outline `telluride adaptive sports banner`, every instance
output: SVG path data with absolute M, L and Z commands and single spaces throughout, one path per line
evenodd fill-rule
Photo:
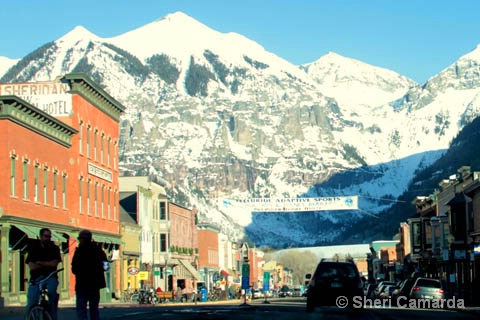
M 232 206 L 244 207 L 256 212 L 278 212 L 313 211 L 338 210 L 354 210 L 358 209 L 358 196 L 341 196 L 337 197 L 328 197 L 306 198 L 256 198 L 240 200 L 223 199 L 223 206 L 227 207 Z

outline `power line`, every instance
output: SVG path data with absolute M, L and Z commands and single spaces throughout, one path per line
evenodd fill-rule
M 359 197 L 366 198 L 374 200 L 386 201 L 391 202 L 403 202 L 401 203 L 408 202 L 403 200 L 398 200 L 386 198 L 378 198 L 362 195 L 358 195 Z

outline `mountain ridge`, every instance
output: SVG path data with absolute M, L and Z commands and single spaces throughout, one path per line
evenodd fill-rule
M 99 38 L 82 27 L 77 27 L 59 39 L 36 50 L 19 62 L 3 75 L 2 81 L 26 81 L 49 80 L 61 74 L 72 72 L 84 72 L 127 107 L 121 122 L 120 143 L 120 164 L 123 175 L 147 174 L 169 183 L 168 191 L 175 201 L 197 208 L 202 222 L 217 224 L 233 238 L 249 237 L 261 245 L 289 246 L 299 242 L 302 238 L 311 239 L 310 245 L 339 242 L 352 236 L 344 233 L 367 213 L 375 216 L 393 206 L 378 200 L 386 198 L 393 200 L 401 196 L 417 173 L 441 157 L 460 130 L 480 114 L 479 77 L 475 72 L 476 60 L 465 59 L 447 68 L 459 71 L 442 73 L 421 85 L 395 72 L 332 54 L 307 65 L 297 66 L 269 52 L 251 40 L 245 39 L 251 46 L 236 47 L 235 55 L 223 52 L 225 38 L 245 38 L 233 33 L 222 34 L 207 27 L 189 29 L 189 37 L 195 37 L 202 44 L 191 49 L 182 41 L 138 53 L 142 48 L 126 40 L 135 35 L 141 40 L 156 44 L 154 33 L 141 37 L 138 32 L 147 32 L 149 28 L 168 27 L 164 33 L 175 35 L 178 28 L 175 20 L 187 19 L 190 26 L 199 22 L 183 14 L 177 13 L 113 38 Z M 348 213 L 339 218 L 337 212 L 318 212 L 303 216 L 241 212 L 222 208 L 218 201 L 224 197 L 282 197 L 350 195 L 363 194 L 361 211 Z M 325 82 L 325 74 L 346 80 Z M 358 73 L 348 72 L 352 63 L 358 66 Z M 207 40 L 212 38 L 219 42 L 213 48 Z M 268 233 L 269 237 L 257 237 L 262 232 Z M 335 57 L 339 66 L 330 63 Z

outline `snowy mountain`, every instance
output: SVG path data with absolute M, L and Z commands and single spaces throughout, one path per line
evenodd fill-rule
M 9 69 L 17 63 L 21 59 L 12 59 L 5 57 L 0 56 L 0 75 L 2 75 Z
M 234 239 L 246 236 L 257 244 L 278 247 L 330 244 L 352 236 L 343 234 L 348 227 L 363 218 L 387 210 L 408 187 L 417 171 L 427 167 L 444 154 L 453 138 L 479 114 L 480 77 L 478 70 L 480 51 L 479 46 L 421 86 L 395 72 L 330 53 L 311 63 L 297 66 L 267 51 L 260 45 L 238 34 L 217 32 L 181 12 L 177 12 L 139 28 L 112 38 L 102 38 L 79 26 L 59 39 L 34 51 L 3 74 L 2 81 L 35 81 L 52 79 L 59 75 L 74 72 L 84 72 L 126 106 L 120 133 L 120 164 L 124 175 L 150 174 L 163 182 L 176 202 L 199 209 L 201 221 L 216 224 Z M 252 213 L 246 208 L 225 207 L 221 199 L 275 198 L 305 196 L 332 196 L 336 195 L 360 195 L 360 210 L 344 212 L 274 213 Z

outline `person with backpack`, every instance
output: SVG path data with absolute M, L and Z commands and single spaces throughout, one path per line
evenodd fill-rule
M 76 311 L 78 320 L 88 320 L 87 311 L 87 303 L 89 308 L 90 320 L 100 320 L 99 310 L 100 294 L 100 289 L 106 287 L 106 282 L 104 272 L 109 268 L 107 257 L 104 251 L 96 243 L 92 241 L 92 233 L 88 230 L 81 230 L 78 237 L 79 245 L 75 251 L 72 261 L 72 272 L 75 276 L 76 280 L 75 284 L 76 298 Z

